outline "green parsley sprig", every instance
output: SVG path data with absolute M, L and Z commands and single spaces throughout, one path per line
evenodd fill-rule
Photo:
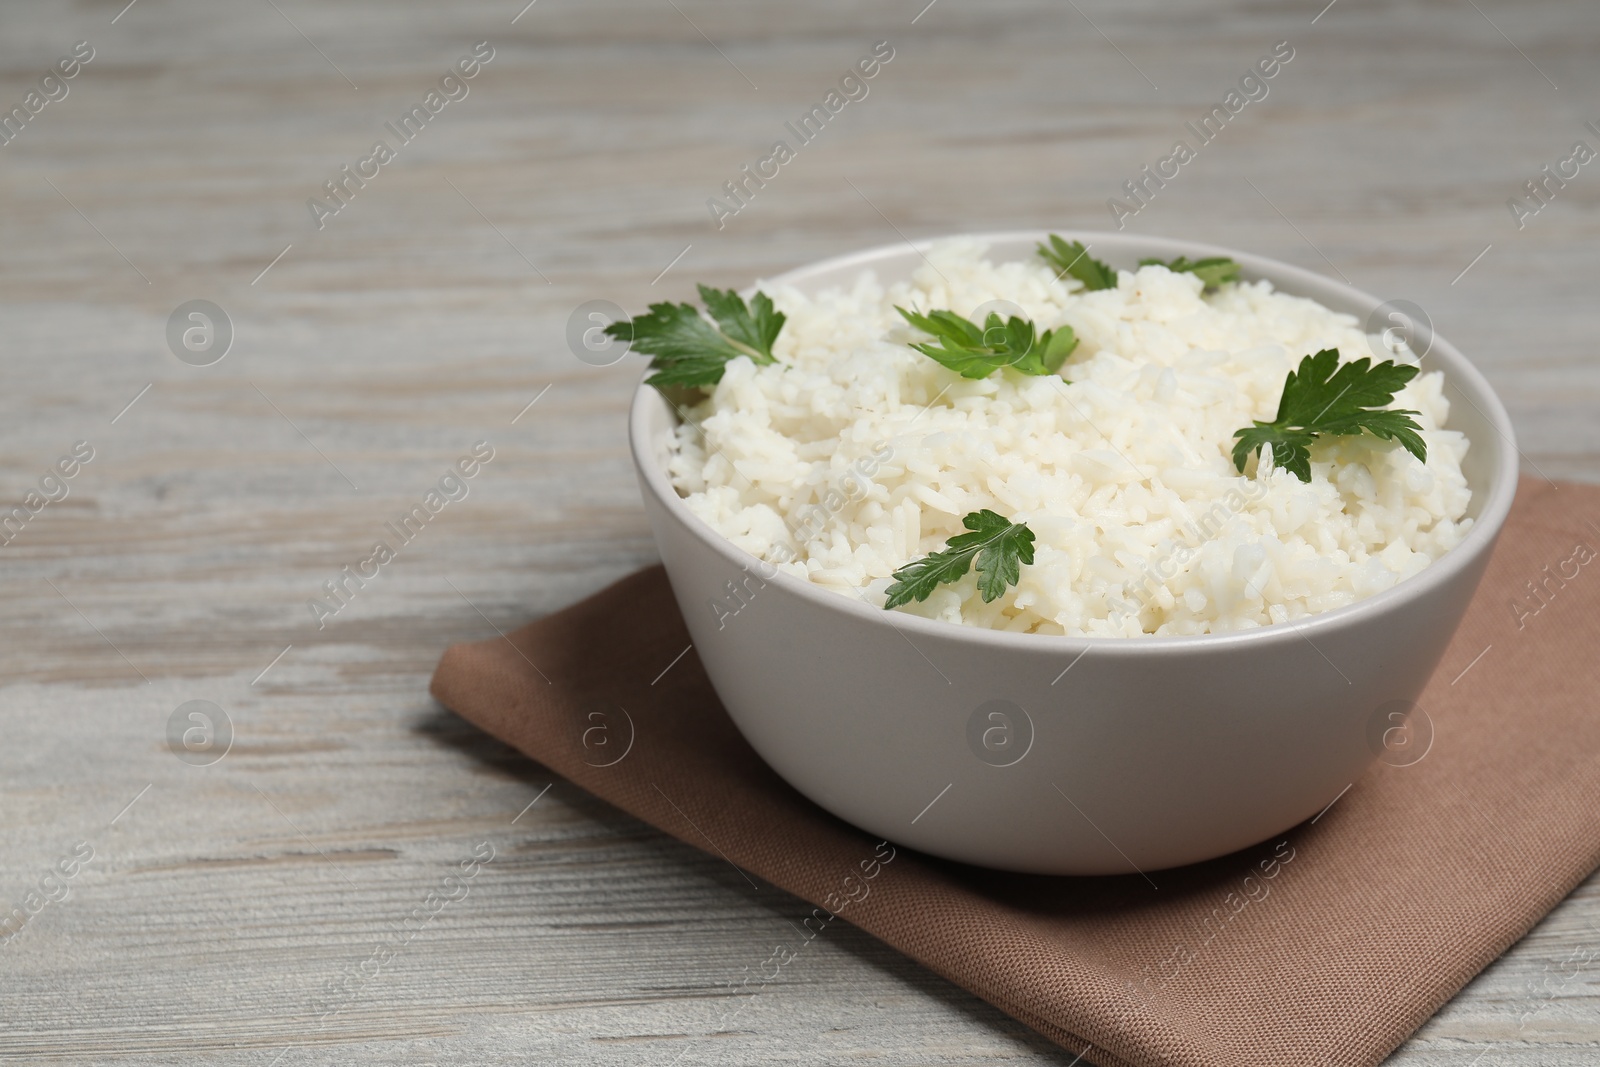
M 747 305 L 734 290 L 718 290 L 701 284 L 697 287 L 710 319 L 689 303 L 658 303 L 650 305 L 647 314 L 609 324 L 603 332 L 614 338 L 631 343 L 631 350 L 652 356 L 650 366 L 655 372 L 646 383 L 661 388 L 671 386 L 702 388 L 718 384 L 729 360 L 745 355 L 758 364 L 775 363 L 772 347 L 786 320 L 783 313 L 776 311 L 770 298 L 758 290 Z
M 1049 234 L 1047 243 L 1037 245 L 1037 254 L 1057 270 L 1057 276 L 1070 275 L 1082 282 L 1086 290 L 1113 289 L 1118 285 L 1117 272 L 1107 264 L 1088 255 L 1088 248 L 1080 241 L 1067 242 L 1058 235 Z M 1229 257 L 1206 257 L 1196 261 L 1180 256 L 1170 261 L 1147 257 L 1139 259 L 1139 266 L 1160 265 L 1174 272 L 1190 272 L 1200 277 L 1207 291 L 1239 279 L 1241 271 L 1240 265 Z
M 1032 321 L 1013 316 L 1003 321 L 999 313 L 989 312 L 982 327 L 949 310 L 935 310 L 924 316 L 897 306 L 896 310 L 913 326 L 935 337 L 939 343 L 909 342 L 910 346 L 966 378 L 981 379 L 1006 366 L 1023 374 L 1037 376 L 1055 373 L 1079 342 L 1070 326 L 1062 326 L 1039 335 Z
M 1139 266 L 1160 265 L 1174 272 L 1190 272 L 1200 277 L 1206 290 L 1214 289 L 1224 284 L 1239 280 L 1241 269 L 1237 262 L 1228 257 L 1208 257 L 1193 261 L 1182 255 L 1167 262 L 1157 258 L 1140 258 Z
M 884 608 L 891 609 L 912 601 L 925 601 L 940 584 L 952 583 L 965 576 L 975 560 L 978 576 L 978 589 L 984 602 L 993 602 L 1019 581 L 1021 564 L 1033 564 L 1035 535 L 1024 523 L 1015 523 L 988 509 L 967 514 L 962 522 L 969 532 L 953 536 L 947 540 L 945 550 L 932 553 L 895 571 Z
M 1095 290 L 1116 288 L 1118 281 L 1117 271 L 1107 264 L 1088 255 L 1088 248 L 1081 241 L 1068 242 L 1056 234 L 1049 234 L 1047 243 L 1037 245 L 1037 254 L 1055 269 L 1058 277 L 1069 275 L 1082 282 L 1086 290 Z
M 1409 409 L 1388 410 L 1383 407 L 1393 401 L 1394 394 L 1417 374 L 1417 367 L 1386 361 L 1373 366 L 1367 357 L 1340 365 L 1336 349 L 1326 349 L 1303 358 L 1297 370 L 1288 374 L 1274 422 L 1254 421 L 1252 426 L 1236 431 L 1232 457 L 1236 467 L 1243 474 L 1247 461 L 1264 445 L 1271 445 L 1274 463 L 1292 472 L 1304 482 L 1310 482 L 1309 446 L 1321 436 L 1372 434 L 1383 440 L 1395 439 L 1419 460 L 1426 462 L 1426 445 L 1420 434 L 1421 426 L 1410 417 L 1420 413 Z

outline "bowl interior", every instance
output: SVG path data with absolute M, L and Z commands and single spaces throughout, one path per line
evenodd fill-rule
M 1444 371 L 1444 393 L 1450 404 L 1448 428 L 1465 433 L 1471 445 L 1462 466 L 1472 494 L 1467 512 L 1476 523 L 1461 544 L 1419 574 L 1365 600 L 1300 621 L 1296 629 L 1333 624 L 1348 614 L 1371 611 L 1426 584 L 1448 581 L 1454 569 L 1490 546 L 1508 512 L 1516 488 L 1518 455 L 1508 414 L 1486 380 L 1450 342 L 1434 333 L 1422 357 L 1422 369 Z M 1385 302 L 1339 281 L 1267 258 L 1200 243 L 1122 234 L 1060 231 L 1064 237 L 1083 241 L 1095 256 L 1118 268 L 1133 268 L 1140 257 L 1229 256 L 1239 263 L 1246 280 L 1267 279 L 1280 291 L 1312 299 L 1333 310 L 1350 314 L 1365 323 Z M 686 521 L 733 558 L 749 558 L 687 511 L 666 475 L 676 415 L 653 388 L 640 384 L 630 420 L 636 458 L 646 484 Z M 811 293 L 852 283 L 863 271 L 872 270 L 885 285 L 908 278 L 924 261 L 924 251 L 941 237 L 866 250 L 811 264 L 769 279 Z M 1085 642 L 1169 646 L 1260 638 L 1287 628 L 1270 626 L 1240 633 L 1139 639 L 1079 638 L 976 631 L 974 639 L 1066 642 L 1081 647 Z M 989 257 L 999 262 L 1030 258 L 1044 231 L 970 235 L 989 243 Z M 842 611 L 882 613 L 783 574 L 779 582 L 801 594 L 830 597 Z M 947 628 L 946 623 L 904 615 L 897 620 L 902 629 Z

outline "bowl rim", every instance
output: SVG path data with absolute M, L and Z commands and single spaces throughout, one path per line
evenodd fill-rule
M 769 574 L 774 565 L 741 549 L 690 511 L 655 458 L 649 430 L 655 411 L 674 417 L 667 400 L 641 378 L 629 408 L 629 450 L 642 486 L 685 528 L 738 569 L 762 568 L 761 578 L 822 609 L 916 636 L 964 642 L 980 647 L 1053 654 L 1107 653 L 1115 656 L 1149 654 L 1201 654 L 1244 646 L 1306 641 L 1316 648 L 1315 636 L 1354 627 L 1444 587 L 1491 549 L 1510 510 L 1519 479 L 1518 451 L 1509 414 L 1488 381 L 1451 342 L 1434 332 L 1425 359 L 1440 353 L 1445 372 L 1502 438 L 1498 464 L 1492 467 L 1477 518 L 1462 541 L 1420 572 L 1360 601 L 1314 615 L 1248 629 L 1207 634 L 1127 637 L 1017 633 L 888 611 L 779 571 Z M 763 280 L 767 284 L 800 284 L 809 276 L 851 267 L 862 269 L 911 254 L 923 257 L 929 248 L 956 238 L 994 243 L 1043 240 L 1051 232 L 1070 240 L 1115 245 L 1138 254 L 1229 256 L 1240 264 L 1245 278 L 1270 280 L 1276 290 L 1298 295 L 1323 289 L 1371 312 L 1385 302 L 1352 285 L 1281 261 L 1216 245 L 1169 238 L 1085 230 L 1013 230 L 937 236 L 876 246 L 809 263 Z

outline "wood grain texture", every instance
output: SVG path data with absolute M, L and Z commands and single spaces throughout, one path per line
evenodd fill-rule
M 81 840 L 95 857 L 0 950 L 0 1058 L 43 1063 L 745 1064 L 1072 1062 L 1072 1056 L 848 927 L 834 927 L 719 1032 L 729 991 L 805 909 L 556 781 L 431 704 L 425 683 L 441 649 L 550 611 L 655 558 L 624 449 L 624 410 L 640 368 L 585 366 L 563 340 L 568 316 L 581 301 L 682 298 L 697 279 L 728 286 L 857 247 L 964 229 L 1109 226 L 1106 202 L 1281 39 L 1296 51 L 1272 87 L 1129 223 L 1130 229 L 1251 248 L 1417 304 L 1483 368 L 1512 410 L 1529 470 L 1600 481 L 1594 282 L 1600 258 L 1600 173 L 1587 168 L 1519 231 L 1505 202 L 1600 120 L 1600 12 L 1582 0 L 1188 4 L 926 0 L 858 4 L 633 0 L 422 4 L 80 0 L 0 12 L 0 107 L 11 109 L 75 41 L 90 40 L 96 58 L 0 152 L 0 512 L 14 505 L 76 440 L 91 441 L 95 458 L 0 553 L 6 590 L 0 702 L 0 901 L 18 902 Z M 1397 1065 L 1586 1065 L 1600 1055 L 1600 885 L 1592 880 L 1397 1052 Z M 880 39 L 896 51 L 872 86 L 719 232 L 704 204 Z M 483 438 L 496 458 L 347 608 L 320 630 L 305 603 Z M 496 50 L 478 78 L 318 231 L 305 204 L 480 39 Z M 237 332 L 229 355 L 208 368 L 180 363 L 163 337 L 169 313 L 191 298 L 222 305 Z M 190 767 L 167 750 L 168 717 L 190 699 L 223 706 L 236 736 L 220 763 Z M 460 899 L 412 934 L 396 927 L 485 841 L 496 851 Z M 320 990 L 387 943 L 395 954 L 321 1019 Z

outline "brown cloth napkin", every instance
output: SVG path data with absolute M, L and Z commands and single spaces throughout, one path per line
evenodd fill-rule
M 1252 849 L 1204 864 L 1155 874 L 1158 890 L 1139 877 L 1057 878 L 1001 873 L 945 862 L 879 842 L 812 805 L 769 770 L 736 732 L 702 673 L 661 568 L 647 569 L 503 639 L 453 646 L 440 662 L 431 690 L 442 703 L 605 801 L 816 904 L 805 936 L 825 926 L 831 910 L 1101 1067 L 1376 1064 L 1600 865 L 1600 651 L 1600 488 L 1527 480 L 1478 596 L 1421 702 L 1435 735 L 1423 759 L 1409 765 L 1379 764 L 1316 818 Z M 760 971 L 773 978 L 788 961 L 779 954 Z

